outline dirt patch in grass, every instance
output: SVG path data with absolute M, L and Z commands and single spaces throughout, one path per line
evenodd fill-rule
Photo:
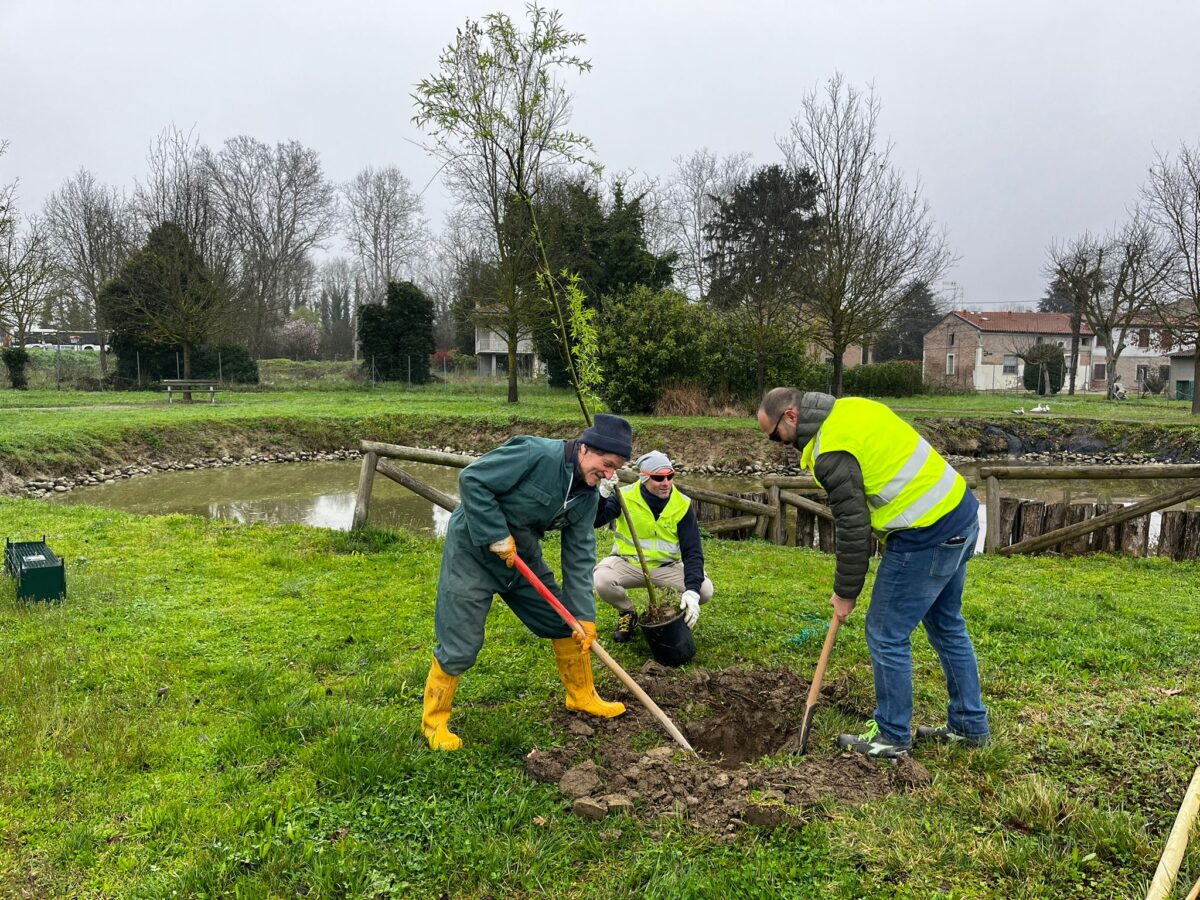
M 649 661 L 636 677 L 639 683 L 683 731 L 701 758 L 692 758 L 669 740 L 652 716 L 630 696 L 618 696 L 629 708 L 624 716 L 608 720 L 560 712 L 555 719 L 568 738 L 561 747 L 530 751 L 525 760 L 525 772 L 537 780 L 557 784 L 576 814 L 598 820 L 623 812 L 650 820 L 666 815 L 684 816 L 693 825 L 732 840 L 744 825 L 771 827 L 801 824 L 829 801 L 856 805 L 894 792 L 928 785 L 931 776 L 921 764 L 908 758 L 888 765 L 850 753 L 834 753 L 810 746 L 808 754 L 774 756 L 798 728 L 809 683 L 788 669 L 672 670 Z M 837 705 L 845 696 L 845 683 L 835 682 L 822 687 L 822 700 Z

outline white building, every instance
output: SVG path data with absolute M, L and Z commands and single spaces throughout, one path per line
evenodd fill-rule
M 477 325 L 475 331 L 475 351 L 477 358 L 477 370 L 479 375 L 495 377 L 508 374 L 508 341 L 501 335 L 490 329 Z M 518 375 L 522 377 L 531 377 L 541 373 L 542 365 L 534 348 L 531 337 L 523 337 L 517 343 L 517 359 Z

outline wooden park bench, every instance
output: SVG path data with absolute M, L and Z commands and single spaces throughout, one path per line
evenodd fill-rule
M 161 383 L 165 386 L 169 403 L 173 403 L 176 396 L 182 394 L 184 399 L 191 400 L 193 393 L 206 394 L 210 403 L 215 403 L 215 398 L 218 391 L 217 383 L 210 379 L 163 379 Z

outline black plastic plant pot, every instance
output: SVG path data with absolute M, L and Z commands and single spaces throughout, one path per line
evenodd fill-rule
M 672 619 L 664 623 L 650 624 L 641 623 L 640 627 L 645 637 L 654 658 L 658 663 L 668 666 L 679 666 L 692 659 L 696 651 L 693 633 L 686 623 L 682 612 Z

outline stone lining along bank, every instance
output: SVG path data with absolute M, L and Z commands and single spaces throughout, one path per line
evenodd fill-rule
M 166 472 L 316 461 L 341 461 L 361 459 L 361 452 L 352 448 L 330 451 L 285 451 L 253 454 L 243 457 L 198 457 L 188 462 L 160 461 L 116 467 L 104 467 L 85 473 L 47 478 L 31 478 L 24 481 L 15 493 L 30 498 L 41 498 L 67 492 L 77 487 L 112 483 L 119 480 Z M 1018 457 L 981 457 L 948 456 L 949 461 L 955 465 L 1010 461 L 1024 464 L 1101 465 L 1151 464 L 1159 461 L 1144 455 L 1119 453 L 1090 454 L 1057 452 L 1023 454 Z M 801 469 L 794 463 L 777 464 L 758 462 L 742 465 L 707 464 L 692 466 L 677 460 L 675 464 L 680 475 L 753 478 L 768 475 L 801 475 Z M 469 456 L 480 456 L 480 452 L 440 446 L 429 446 L 422 448 Z M 627 465 L 625 471 L 634 472 L 634 466 Z

